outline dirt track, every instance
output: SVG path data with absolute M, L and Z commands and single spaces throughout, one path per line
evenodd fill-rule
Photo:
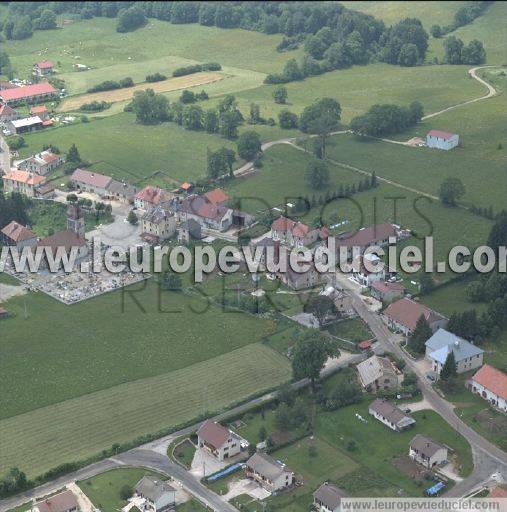
M 158 93 L 174 91 L 211 83 L 219 81 L 223 79 L 225 75 L 217 73 L 205 72 L 201 72 L 174 78 L 171 78 L 159 82 L 138 84 L 132 87 L 100 92 L 86 94 L 74 97 L 70 97 L 63 102 L 58 109 L 59 112 L 64 112 L 77 110 L 81 105 L 95 101 L 99 102 L 104 101 L 111 103 L 116 102 L 130 100 L 136 91 L 151 89 Z

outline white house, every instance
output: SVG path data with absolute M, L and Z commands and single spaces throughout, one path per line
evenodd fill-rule
M 420 434 L 418 434 L 410 441 L 409 450 L 409 457 L 431 470 L 435 466 L 444 464 L 447 460 L 448 451 L 446 447 L 440 444 L 428 437 Z
M 445 327 L 448 323 L 448 319 L 437 312 L 422 304 L 406 297 L 405 297 L 390 304 L 384 312 L 384 317 L 389 327 L 393 330 L 402 332 L 406 336 L 410 335 L 415 328 L 421 316 L 425 318 L 434 332 L 439 328 Z
M 283 464 L 264 453 L 256 453 L 246 462 L 246 476 L 258 482 L 262 487 L 270 492 L 278 491 L 291 486 L 294 481 L 294 473 Z
M 225 427 L 217 423 L 207 419 L 200 427 L 197 432 L 198 440 L 198 446 L 205 449 L 216 458 L 220 461 L 234 456 L 240 453 L 241 449 L 240 440 L 236 435 Z
M 400 383 L 401 375 L 389 358 L 375 355 L 358 364 L 357 369 L 362 386 L 366 389 L 370 391 L 397 389 Z
M 174 509 L 176 501 L 176 490 L 166 482 L 151 476 L 145 476 L 135 485 L 135 491 L 136 495 L 144 500 L 141 510 L 148 512 L 162 512 Z
M 478 394 L 496 408 L 503 412 L 507 412 L 507 374 L 487 364 L 485 364 L 472 378 L 469 384 L 470 388 L 473 392 Z
M 463 373 L 481 367 L 483 363 L 483 357 L 484 351 L 468 341 L 441 328 L 425 342 L 426 350 L 426 357 L 432 364 L 432 369 L 435 373 L 440 374 L 450 352 L 454 353 L 457 373 Z
M 341 500 L 347 496 L 342 490 L 335 486 L 326 482 L 313 493 L 313 507 L 319 512 L 338 512 L 340 509 Z
M 397 407 L 383 399 L 376 399 L 369 407 L 369 414 L 373 416 L 390 428 L 395 431 L 402 431 L 415 424 L 416 422 L 412 417 Z
M 21 161 L 18 165 L 18 168 L 27 171 L 36 173 L 40 175 L 45 175 L 55 169 L 65 161 L 62 155 L 56 154 L 46 150 Z
M 437 130 L 432 130 L 427 133 L 426 142 L 427 146 L 431 148 L 435 148 L 445 150 L 449 150 L 455 147 L 459 144 L 459 135 L 453 133 Z

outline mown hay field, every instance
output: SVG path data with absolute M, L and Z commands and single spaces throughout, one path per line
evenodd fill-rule
M 216 411 L 261 391 L 277 386 L 291 377 L 290 366 L 286 358 L 258 342 L 219 356 L 163 375 L 131 382 L 32 411 L 0 421 L 0 473 L 4 473 L 10 467 L 16 466 L 26 471 L 30 478 L 64 462 L 79 460 L 99 453 L 117 443 L 127 442 L 139 436 L 157 432 L 193 419 L 201 413 Z
M 153 89 L 156 93 L 162 93 L 185 89 L 192 87 L 208 84 L 222 80 L 225 75 L 218 73 L 201 72 L 180 77 L 172 78 L 158 82 L 150 83 L 143 83 L 131 87 L 86 94 L 66 99 L 58 108 L 59 111 L 71 111 L 79 109 L 83 104 L 104 101 L 110 103 L 131 100 L 136 92 L 148 89 Z

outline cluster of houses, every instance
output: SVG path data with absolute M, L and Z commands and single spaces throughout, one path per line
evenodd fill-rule
M 0 229 L 0 241 L 3 245 L 16 247 L 20 250 L 25 247 L 31 247 L 33 251 L 40 247 L 54 255 L 61 246 L 68 254 L 75 247 L 77 252 L 76 260 L 81 261 L 88 255 L 88 245 L 85 238 L 85 221 L 83 213 L 81 209 L 78 205 L 69 205 L 67 216 L 67 229 L 60 231 L 41 239 L 28 227 L 13 221 Z M 43 265 L 47 262 L 43 259 L 42 263 Z

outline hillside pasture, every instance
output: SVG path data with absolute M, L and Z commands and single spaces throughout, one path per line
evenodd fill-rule
M 88 103 L 105 101 L 110 103 L 131 100 L 136 92 L 148 89 L 152 89 L 157 93 L 162 93 L 180 90 L 212 83 L 222 80 L 226 77 L 219 73 L 201 72 L 179 77 L 173 78 L 153 83 L 145 83 L 139 84 L 132 87 L 115 89 L 114 90 L 91 93 L 68 98 L 59 106 L 58 110 L 62 112 L 76 110 L 84 104 Z

